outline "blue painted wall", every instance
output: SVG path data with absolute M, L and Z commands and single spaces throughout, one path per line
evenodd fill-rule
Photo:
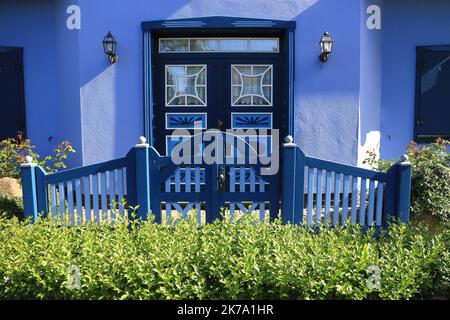
M 55 39 L 53 19 L 53 1 L 42 1 L 38 2 L 30 0 L 24 1 L 5 0 L 0 3 L 0 46 L 24 47 L 24 78 L 27 128 L 28 135 L 33 138 L 33 142 L 39 145 L 39 150 L 46 151 L 51 150 L 48 140 L 49 135 L 58 136 L 59 131 L 58 124 L 53 123 L 53 117 L 44 115 L 53 113 L 58 99 L 57 93 L 54 89 L 56 85 L 56 67 L 54 63 L 56 57 L 55 50 Z M 42 129 L 54 126 L 52 131 Z
M 51 153 L 58 143 L 64 139 L 69 139 L 77 150 L 81 150 L 80 111 L 79 104 L 79 82 L 76 77 L 79 67 L 77 56 L 77 38 L 66 32 L 65 25 L 67 1 L 42 0 L 38 1 L 28 0 L 17 1 L 9 0 L 1 0 L 0 5 L 0 46 L 24 47 L 24 76 L 27 132 L 33 144 L 37 146 L 36 151 L 44 155 Z M 69 165 L 73 166 L 81 164 L 81 152 L 70 160 Z
M 295 141 L 310 155 L 353 164 L 357 162 L 357 141 L 359 102 L 359 53 L 360 5 L 359 1 L 319 1 L 295 17 L 298 24 L 296 36 L 296 62 L 295 127 Z M 318 58 L 320 53 L 319 40 L 325 29 L 329 31 L 335 42 L 333 51 L 327 64 L 320 62 Z
M 379 154 L 380 144 L 381 127 L 382 67 L 382 57 L 383 53 L 382 49 L 383 29 L 383 25 L 378 26 L 382 29 L 373 28 L 372 21 L 372 17 L 379 18 L 374 15 L 373 9 L 368 10 L 369 6 L 377 5 L 380 10 L 381 16 L 379 16 L 380 22 L 384 11 L 382 0 L 362 0 L 360 20 L 360 72 L 359 77 L 360 81 L 359 112 L 359 124 L 358 137 L 359 141 L 358 152 L 358 165 L 363 165 L 363 161 L 367 156 L 367 151 L 373 151 Z M 368 20 L 371 24 L 371 29 L 367 26 Z
M 412 139 L 414 100 L 415 46 L 425 44 L 450 44 L 450 3 L 443 0 L 394 0 L 390 1 L 370 0 L 180 0 L 165 1 L 81 0 L 76 1 L 60 0 L 23 1 L 3 0 L 0 4 L 0 45 L 25 47 L 25 83 L 28 130 L 32 141 L 42 153 L 49 153 L 61 139 L 70 139 L 79 152 L 70 165 L 89 164 L 123 156 L 143 133 L 143 74 L 141 21 L 210 16 L 236 16 L 288 20 L 294 20 L 298 23 L 295 39 L 295 141 L 310 155 L 352 164 L 361 163 L 368 148 L 381 148 L 381 155 L 388 158 L 400 155 L 408 141 Z M 104 54 L 101 41 L 108 31 L 112 31 L 118 41 L 119 63 L 111 65 Z M 335 40 L 334 50 L 326 64 L 319 62 L 319 39 L 326 28 Z M 382 8 L 382 30 L 367 30 L 366 25 L 366 9 L 369 4 L 379 4 Z M 81 30 L 67 30 L 65 23 L 67 16 L 66 9 L 69 4 L 78 4 L 81 9 Z
M 250 0 L 246 1 L 231 0 L 214 2 L 204 0 L 182 1 L 153 1 L 151 10 L 147 1 L 135 1 L 124 10 L 123 1 L 80 1 L 84 25 L 80 33 L 81 97 L 83 132 L 84 162 L 90 163 L 123 155 L 143 131 L 142 98 L 142 47 L 140 21 L 221 15 L 290 20 L 296 20 L 299 26 L 296 35 L 296 69 L 295 141 L 301 145 L 308 154 L 353 163 L 357 160 L 357 142 L 359 90 L 359 26 L 360 4 L 358 0 L 334 1 L 330 0 L 312 1 L 291 0 L 275 1 Z M 106 60 L 99 42 L 108 30 L 112 31 L 119 43 L 119 63 L 112 66 Z M 328 64 L 319 63 L 318 56 L 320 52 L 318 42 L 325 28 L 329 30 L 336 41 L 336 49 Z M 105 121 L 94 125 L 94 121 L 100 117 Z
M 383 19 L 383 61 L 382 70 L 383 74 L 381 128 L 382 133 L 381 140 L 381 157 L 389 159 L 394 158 L 403 152 L 408 143 L 413 139 L 416 58 L 415 47 L 419 45 L 450 45 L 450 2 L 446 0 L 397 0 L 384 2 Z
M 66 29 L 66 23 L 67 17 L 66 10 L 69 5 L 77 4 L 79 1 L 69 0 L 55 0 L 54 9 L 54 23 L 56 47 L 57 84 L 59 99 L 55 109 L 60 127 L 60 136 L 54 139 L 54 143 L 59 143 L 62 139 L 67 139 L 71 141 L 74 148 L 78 151 L 70 163 L 71 166 L 81 165 L 83 157 L 82 150 L 82 132 L 80 102 L 80 79 L 79 38 L 78 31 Z

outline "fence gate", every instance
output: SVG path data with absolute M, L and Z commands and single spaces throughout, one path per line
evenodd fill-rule
M 181 143 L 197 152 L 194 156 L 186 157 L 185 163 L 177 164 L 170 156 L 160 156 L 154 148 L 149 148 L 149 158 L 151 210 L 157 221 L 171 222 L 175 216 L 186 216 L 190 210 L 195 210 L 199 222 L 211 222 L 225 214 L 229 213 L 231 217 L 239 217 L 244 214 L 257 214 L 262 221 L 275 218 L 279 214 L 280 178 L 279 172 L 273 175 L 262 175 L 261 170 L 264 166 L 254 146 L 241 137 L 218 131 L 215 136 L 215 150 L 210 153 L 211 159 L 206 159 L 207 148 L 203 142 L 197 144 L 194 136 Z
M 144 138 L 122 158 L 88 166 L 48 174 L 27 155 L 27 163 L 22 165 L 22 185 L 25 217 L 31 216 L 35 222 L 40 214 L 50 215 L 54 218 L 66 216 L 72 224 L 95 222 L 113 223 L 116 216 L 124 215 L 130 206 L 138 206 L 137 216 L 145 220 L 150 212 L 155 216 L 156 222 L 172 222 L 175 216 L 185 216 L 192 210 L 196 211 L 199 223 L 211 222 L 221 217 L 221 209 L 235 218 L 245 214 L 257 214 L 261 220 L 274 219 L 281 213 L 283 223 L 305 224 L 309 226 L 358 224 L 364 227 L 384 227 L 391 216 L 405 222 L 409 221 L 411 182 L 411 165 L 405 155 L 386 172 L 378 172 L 335 162 L 309 157 L 288 137 L 282 147 L 282 162 L 278 164 L 280 149 L 274 145 L 270 158 L 261 155 L 258 142 L 250 141 L 241 135 L 237 136 L 219 131 L 214 132 L 208 131 L 199 135 L 214 134 L 217 140 L 198 139 L 196 134 L 175 145 L 170 156 L 161 156 L 155 148 L 149 146 Z M 122 206 L 115 210 L 115 204 L 122 199 L 126 201 L 127 209 Z M 268 169 L 276 174 L 267 174 Z

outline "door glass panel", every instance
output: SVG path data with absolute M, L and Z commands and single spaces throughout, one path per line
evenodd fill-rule
M 166 106 L 206 106 L 206 65 L 166 65 Z
M 160 52 L 187 52 L 189 49 L 189 43 L 188 39 L 161 39 L 160 42 Z
M 261 83 L 261 76 L 243 76 L 243 90 L 242 94 L 245 95 L 262 95 L 260 83 Z
M 161 53 L 171 53 L 184 52 L 188 53 L 205 52 L 248 52 L 271 53 L 275 53 L 279 52 L 279 38 L 160 38 L 159 51 Z
M 248 51 L 248 41 L 245 39 L 221 39 L 220 42 L 220 50 L 223 51 Z
M 218 40 L 214 39 L 191 39 L 190 42 L 190 50 L 191 52 L 214 51 L 218 51 Z
M 250 39 L 249 42 L 249 50 L 255 52 L 259 51 L 268 52 L 272 51 L 277 53 L 278 49 L 278 39 Z
M 258 106 L 258 105 L 262 106 L 267 104 L 267 100 L 259 96 L 254 96 L 253 99 L 253 105 Z
M 232 106 L 272 106 L 272 72 L 273 68 L 272 65 L 231 65 L 232 78 Z

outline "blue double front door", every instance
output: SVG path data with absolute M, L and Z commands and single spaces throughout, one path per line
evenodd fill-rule
M 215 128 L 224 131 L 228 129 L 244 129 L 244 140 L 258 139 L 259 151 L 270 155 L 272 148 L 272 129 L 281 129 L 284 115 L 283 108 L 284 77 L 279 38 L 160 38 L 157 42 L 157 48 L 153 58 L 154 107 L 153 130 L 155 139 L 154 143 L 159 153 L 169 155 L 172 147 L 187 138 L 173 130 L 187 130 L 192 134 L 194 128 L 203 130 Z M 254 137 L 253 132 L 260 136 Z

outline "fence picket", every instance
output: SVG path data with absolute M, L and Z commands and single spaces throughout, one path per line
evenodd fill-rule
M 99 194 L 98 181 L 99 179 L 98 174 L 96 174 L 92 176 L 93 188 L 93 198 L 94 219 L 97 224 L 100 220 L 99 201 Z
M 259 205 L 260 221 L 263 222 L 265 221 L 265 204 L 264 202 L 260 202 Z
M 235 217 L 235 203 L 236 202 L 232 201 L 230 203 L 230 218 L 232 222 L 234 221 Z
M 236 180 L 235 167 L 230 167 L 230 192 L 233 193 L 235 192 L 235 186 Z
M 57 206 L 56 191 L 56 187 L 53 183 L 50 188 L 51 196 L 51 214 L 53 218 L 55 218 L 57 213 Z
M 316 202 L 316 225 L 320 227 L 321 222 L 322 212 L 322 207 L 323 179 L 323 170 L 321 169 L 317 169 L 317 173 Z
M 197 215 L 197 221 L 199 226 L 201 226 L 202 223 L 201 218 L 201 204 L 200 202 L 196 202 L 195 206 Z
M 117 193 L 118 199 L 119 213 L 123 218 L 124 210 L 124 195 L 123 184 L 124 186 L 123 179 L 123 170 L 122 168 L 117 170 Z
M 195 170 L 195 192 L 198 193 L 200 192 L 201 188 L 201 171 L 199 167 L 196 167 Z
M 75 221 L 74 220 L 74 208 L 73 193 L 73 189 L 72 180 L 68 180 L 66 184 L 67 184 L 67 191 L 68 209 L 68 215 L 70 220 L 70 224 L 73 225 L 74 225 Z
M 254 169 L 250 168 L 248 169 L 249 173 L 250 177 L 249 176 L 250 184 L 250 192 L 255 192 L 255 185 L 256 187 L 255 178 L 255 173 Z
M 100 175 L 101 179 L 100 181 L 101 185 L 101 215 L 100 220 L 102 221 L 106 219 L 107 219 L 108 210 L 107 207 L 107 187 L 106 172 L 102 172 Z
M 360 201 L 359 221 L 361 227 L 365 225 L 366 201 L 366 186 L 367 182 L 366 179 L 362 178 L 361 181 Z
M 325 210 L 324 221 L 324 225 L 328 226 L 329 224 L 330 213 L 331 201 L 331 186 L 332 172 L 327 170 L 326 171 L 326 175 L 325 194 Z
M 116 202 L 115 196 L 116 198 L 116 191 L 115 184 L 116 186 L 115 180 L 116 176 L 115 174 L 115 170 L 111 170 L 110 172 L 109 170 L 109 186 L 110 206 L 110 215 L 111 223 L 113 222 L 115 218 L 115 214 L 114 212 L 116 209 L 115 200 Z
M 75 182 L 75 188 L 76 202 L 77 212 L 76 217 L 74 213 L 74 217 L 77 224 L 82 223 L 83 221 L 83 217 L 82 200 L 82 196 L 81 179 L 76 179 Z
M 239 192 L 245 192 L 246 180 L 246 171 L 245 167 L 240 167 L 239 170 L 240 174 L 239 179 Z
M 171 190 L 171 183 L 172 177 L 170 176 L 166 179 L 165 184 L 165 192 L 170 192 Z
M 265 192 L 265 181 L 262 177 L 258 177 L 259 183 L 259 192 Z
M 172 224 L 172 204 L 171 202 L 167 202 L 166 205 L 166 220 L 167 224 Z
M 191 192 L 191 169 L 192 168 L 189 167 L 185 168 L 185 192 Z
M 382 222 L 382 218 L 383 198 L 383 192 L 384 184 L 380 182 L 378 182 L 377 195 L 376 214 L 376 226 L 381 226 Z
M 87 222 L 91 222 L 91 210 L 90 191 L 90 176 L 86 176 L 85 178 L 84 176 L 84 182 L 85 208 L 85 221 Z
M 375 201 L 375 182 L 374 180 L 370 180 L 369 189 L 369 196 L 368 211 L 368 215 L 367 222 L 368 226 L 373 226 L 374 211 Z
M 339 214 L 340 188 L 340 173 L 336 172 L 335 171 L 334 190 L 334 206 L 333 211 L 334 209 L 333 216 L 333 226 L 335 226 L 338 224 L 339 220 Z
M 177 168 L 175 171 L 175 192 L 177 193 L 181 192 L 181 172 L 180 168 Z
M 308 196 L 307 215 L 307 225 L 310 226 L 312 225 L 312 218 L 313 200 L 313 195 L 314 175 L 314 169 L 312 168 L 308 168 Z
M 352 190 L 351 209 L 351 220 L 352 224 L 356 224 L 357 220 L 357 207 L 358 187 L 358 177 L 356 177 L 354 176 L 352 180 Z
M 348 217 L 348 206 L 349 186 L 349 177 L 348 175 L 344 175 L 343 189 L 342 206 L 342 225 L 345 225 L 347 221 Z
M 66 212 L 65 197 L 65 190 L 64 183 L 62 182 L 58 184 L 59 201 L 60 213 L 60 219 L 63 220 Z

